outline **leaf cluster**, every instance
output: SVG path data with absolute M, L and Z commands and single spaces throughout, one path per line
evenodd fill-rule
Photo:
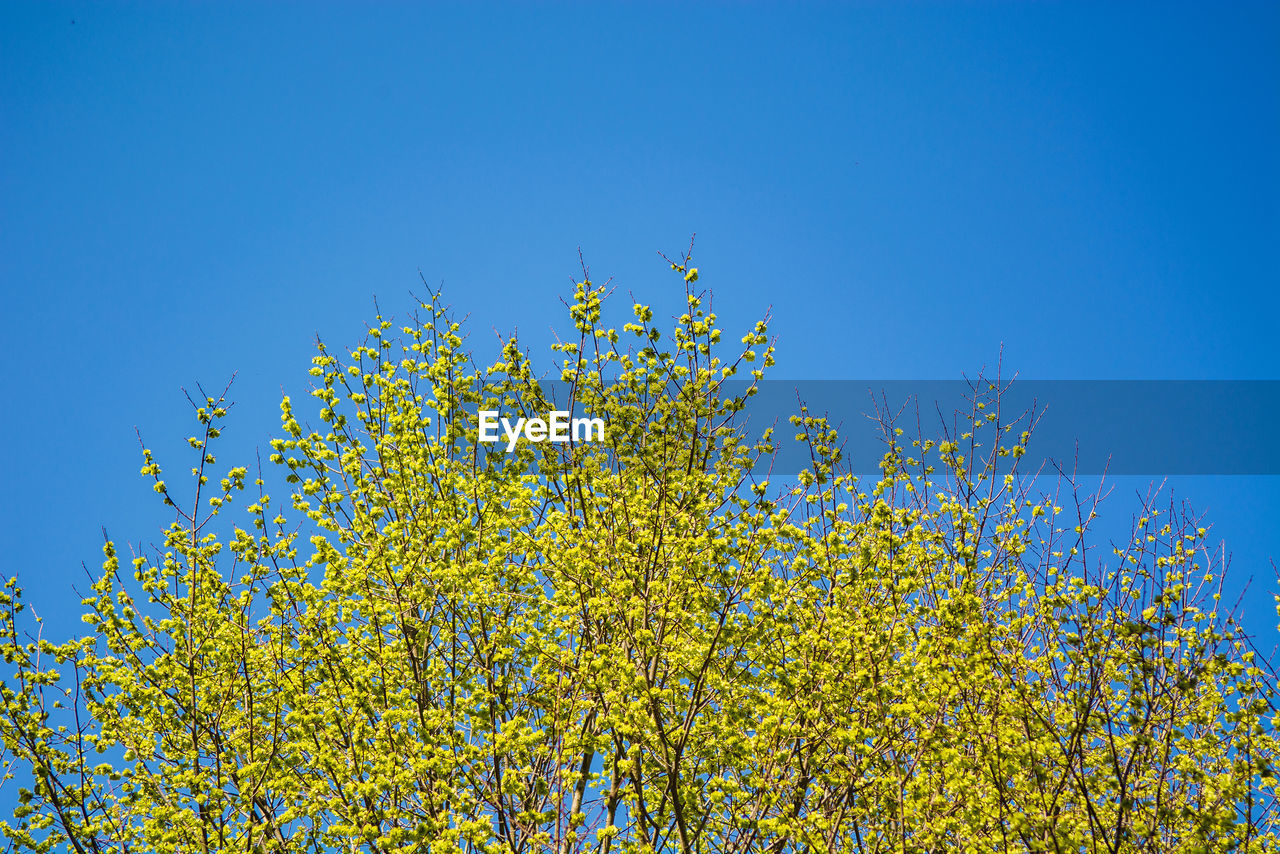
M 842 465 L 839 432 L 802 405 L 791 423 L 812 461 L 793 484 L 769 480 L 773 431 L 750 432 L 741 414 L 774 360 L 766 317 L 727 350 L 688 255 L 670 263 L 684 285 L 684 311 L 664 332 L 644 304 L 620 330 L 602 324 L 607 289 L 584 275 L 568 308 L 575 335 L 555 344 L 563 399 L 557 402 L 515 337 L 503 339 L 495 361 L 479 367 L 437 292 L 400 328 L 378 316 L 361 345 L 339 357 L 321 342 L 311 368 L 313 428 L 285 397 L 270 457 L 284 498 L 267 494 L 269 475 L 237 466 L 215 482 L 212 447 L 227 413 L 226 393 L 198 400 L 190 499 L 180 499 L 148 450 L 141 470 L 176 516 L 156 550 L 123 561 L 108 541 L 102 573 L 84 601 L 87 634 L 61 644 L 30 636 L 16 580 L 0 596 L 0 642 L 8 668 L 0 687 L 0 734 L 20 803 L 0 829 L 13 849 L 94 851 L 645 852 L 1210 852 L 1275 850 L 1275 680 L 1220 600 L 1221 564 L 1189 509 L 1145 500 L 1129 541 L 1102 548 L 1090 537 L 1099 498 L 1062 476 L 1048 495 L 1018 465 L 1032 432 L 1000 411 L 1001 384 L 979 380 L 954 432 L 908 442 L 888 418 L 881 476 L 865 483 Z M 532 417 L 555 407 L 607 420 L 607 441 L 519 445 L 513 453 L 474 441 L 479 408 Z

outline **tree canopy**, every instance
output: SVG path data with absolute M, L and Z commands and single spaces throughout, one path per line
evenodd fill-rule
M 766 317 L 729 346 L 687 254 L 670 264 L 685 289 L 684 313 L 663 330 L 645 304 L 619 330 L 602 320 L 607 289 L 583 276 L 568 307 L 574 333 L 553 347 L 563 400 L 550 401 L 543 371 L 513 336 L 490 364 L 477 363 L 438 292 L 405 324 L 378 317 L 361 345 L 340 356 L 319 343 L 305 415 L 286 397 L 266 470 L 219 469 L 213 450 L 227 416 L 228 391 L 196 399 L 192 478 L 168 479 L 150 450 L 141 469 L 175 517 L 154 550 L 126 557 L 107 541 L 102 573 L 84 602 L 86 633 L 61 643 L 36 635 L 14 579 L 0 598 L 4 658 L 0 734 L 19 804 L 1 830 L 15 849 L 91 852 L 944 852 L 1211 852 L 1276 850 L 1276 696 L 1271 672 L 1220 599 L 1223 568 L 1193 511 L 1157 495 L 1137 508 L 1127 541 L 1096 542 L 1097 496 L 1066 475 L 1036 478 L 1018 468 L 1032 431 L 1000 408 L 1001 383 L 978 380 L 960 432 L 911 436 L 887 422 L 880 475 L 858 478 L 841 459 L 838 430 L 800 404 L 786 429 L 809 447 L 811 463 L 797 478 L 769 478 L 774 436 L 741 416 L 774 358 Z M 479 409 L 533 417 L 557 408 L 604 419 L 605 440 L 486 445 L 476 440 Z

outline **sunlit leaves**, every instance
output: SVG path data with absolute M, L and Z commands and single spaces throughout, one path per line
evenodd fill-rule
M 84 601 L 87 636 L 61 644 L 39 636 L 12 580 L 0 595 L 4 659 L 0 735 L 24 787 L 5 833 L 15 848 L 99 851 L 735 851 L 1273 851 L 1276 750 L 1272 672 L 1220 603 L 1221 569 L 1198 519 L 1178 505 L 1145 501 L 1132 536 L 1103 561 L 1090 536 L 1097 502 L 1065 480 L 1045 494 L 1016 468 L 1032 435 L 1001 412 L 999 384 L 975 383 L 973 404 L 947 436 L 911 438 L 888 422 L 880 477 L 863 484 L 843 464 L 839 431 L 801 404 L 791 424 L 811 459 L 794 480 L 766 480 L 772 433 L 748 434 L 739 415 L 774 358 L 765 320 L 726 354 L 718 321 L 687 255 L 670 262 L 685 291 L 672 329 L 655 327 L 653 308 L 637 302 L 621 335 L 605 324 L 608 289 L 584 275 L 568 307 L 570 335 L 556 344 L 552 374 L 571 390 L 557 405 L 607 419 L 605 443 L 519 444 L 511 454 L 475 442 L 479 408 L 526 416 L 548 411 L 543 371 L 512 335 L 489 365 L 476 362 L 438 293 L 423 301 L 408 324 L 377 317 L 362 343 L 341 357 L 318 341 L 309 400 L 284 397 L 266 474 L 216 470 L 211 448 L 229 407 L 219 395 L 195 400 L 194 472 L 182 501 L 145 448 L 142 471 L 176 516 L 155 549 L 122 562 L 108 542 L 102 572 Z M 744 388 L 726 384 L 743 369 L 752 379 Z

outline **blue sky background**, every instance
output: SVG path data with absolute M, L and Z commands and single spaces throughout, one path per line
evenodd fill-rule
M 240 464 L 277 429 L 280 390 L 303 397 L 315 333 L 337 346 L 357 343 L 377 297 L 388 314 L 408 311 L 420 272 L 470 318 L 471 345 L 491 355 L 494 329 L 519 331 L 536 352 L 569 323 L 556 297 L 570 293 L 581 247 L 596 279 L 615 278 L 617 324 L 627 323 L 628 291 L 658 308 L 675 308 L 681 289 L 655 253 L 679 253 L 696 231 L 696 261 L 727 327 L 743 330 L 772 304 L 781 378 L 958 378 L 1004 359 L 1005 372 L 1040 379 L 1275 379 L 1280 274 L 1280 4 L 576 4 L 454 5 L 253 3 L 79 4 L 0 4 L 0 265 L 3 417 L 0 421 L 0 572 L 18 575 L 57 635 L 76 629 L 82 560 L 96 571 L 104 524 L 118 542 L 151 542 L 168 518 L 138 471 L 137 426 L 174 473 L 190 465 L 179 449 L 192 424 L 179 387 L 219 387 L 237 370 L 236 406 L 219 463 Z M 1254 630 L 1275 637 L 1271 556 L 1279 556 L 1280 477 L 1178 477 L 1173 486 L 1209 513 L 1242 578 L 1255 577 L 1246 605 Z M 1147 478 L 1127 478 L 1109 506 L 1126 521 Z

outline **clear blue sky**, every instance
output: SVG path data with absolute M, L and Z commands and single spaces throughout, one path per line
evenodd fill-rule
M 959 378 L 997 360 L 1030 378 L 1280 379 L 1275 347 L 1280 272 L 1280 3 L 778 4 L 459 5 L 251 3 L 5 3 L 0 6 L 0 265 L 4 416 L 0 421 L 0 571 L 19 574 L 37 607 L 63 629 L 79 626 L 69 586 L 98 564 L 101 524 L 119 541 L 152 541 L 165 517 L 138 471 L 135 424 L 176 472 L 187 464 L 176 448 L 191 428 L 180 386 L 219 386 L 237 370 L 236 408 L 222 462 L 240 463 L 276 429 L 280 389 L 303 396 L 313 334 L 353 345 L 377 297 L 388 312 L 406 311 L 420 271 L 470 317 L 473 347 L 488 354 L 494 326 L 542 347 L 566 320 L 556 297 L 569 291 L 581 247 L 596 279 L 614 276 L 624 320 L 627 290 L 661 307 L 679 290 L 655 253 L 681 251 L 695 231 L 697 262 L 728 326 L 742 329 L 772 304 L 781 378 Z M 1212 514 L 1242 576 L 1254 575 L 1256 630 L 1275 632 L 1268 556 L 1279 556 L 1280 478 L 1180 478 L 1176 488 Z M 1127 518 L 1136 482 L 1123 482 L 1114 507 Z

